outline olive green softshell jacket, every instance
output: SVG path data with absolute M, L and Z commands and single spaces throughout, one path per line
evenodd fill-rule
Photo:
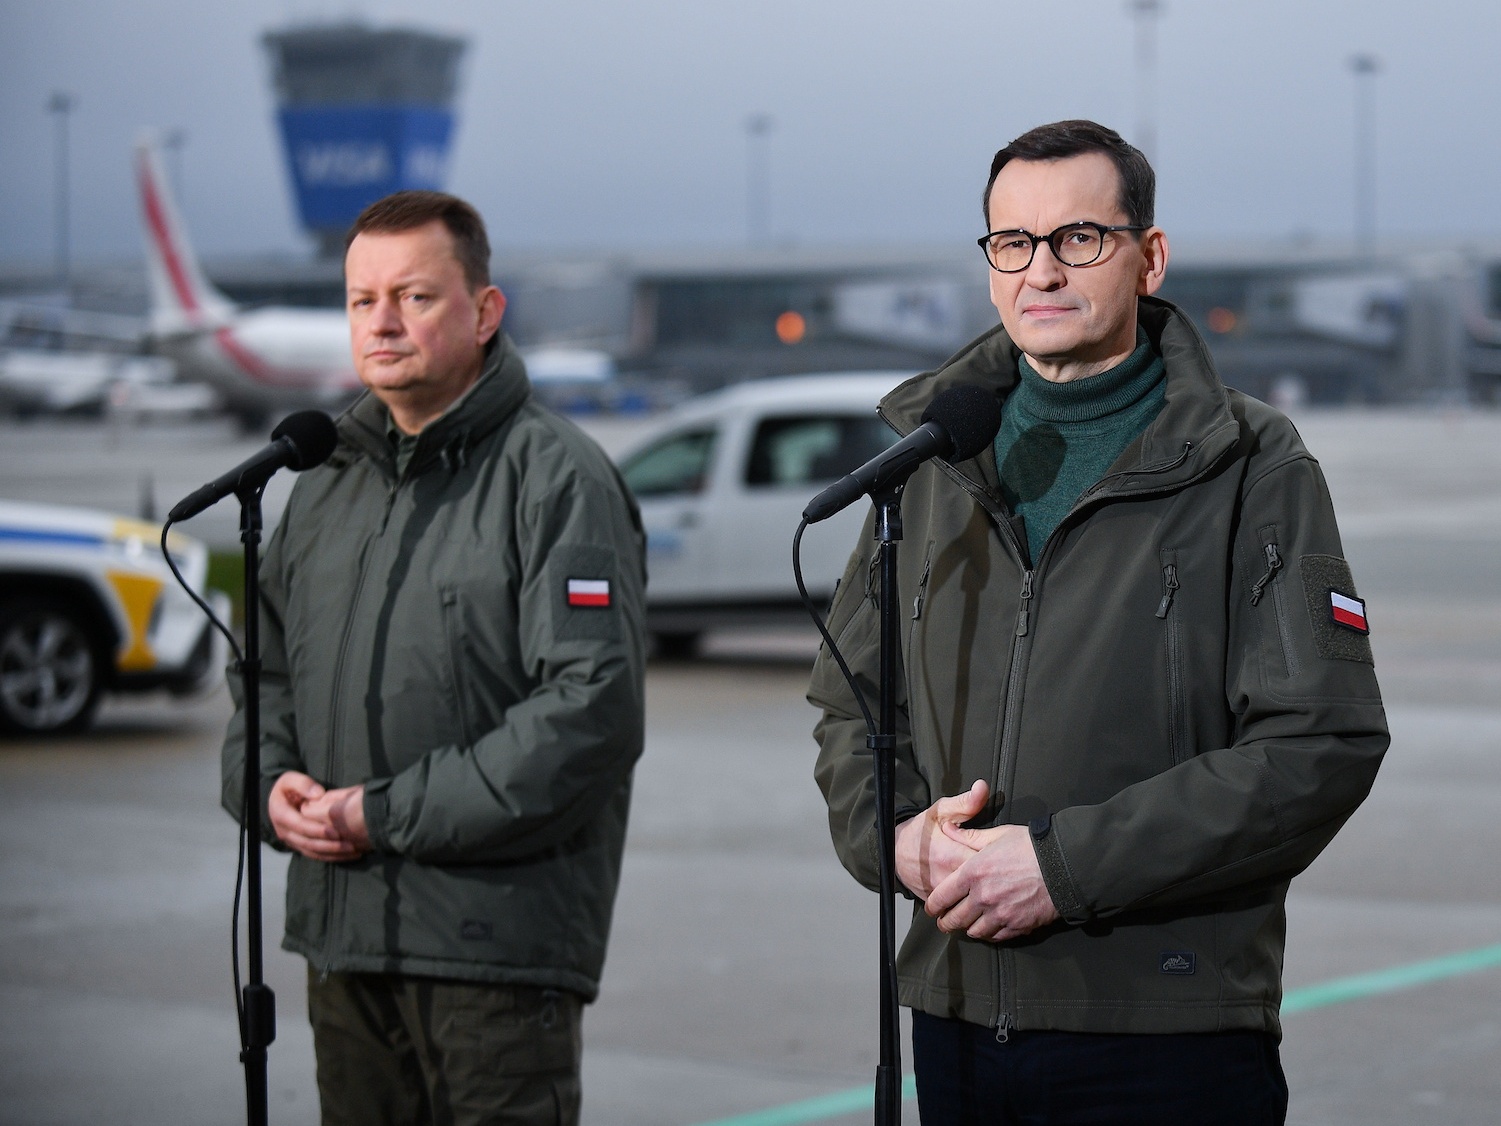
M 270 784 L 286 770 L 304 771 L 329 788 L 365 783 L 365 814 L 375 851 L 354 862 L 333 864 L 292 856 L 288 878 L 284 948 L 305 955 L 315 970 L 385 972 L 567 988 L 593 999 L 602 967 L 626 828 L 631 772 L 643 745 L 644 543 L 636 507 L 606 456 L 581 431 L 534 402 L 521 358 L 500 335 L 491 345 L 480 383 L 422 433 L 404 475 L 397 477 L 384 406 L 367 393 L 338 421 L 339 443 L 328 463 L 300 475 L 263 562 L 262 820 Z M 237 709 L 223 749 L 223 805 L 237 817 L 242 809 L 243 713 Z M 569 604 L 598 600 L 598 582 L 608 582 L 608 606 Z
M 953 467 L 935 460 L 916 471 L 903 495 L 904 539 L 899 547 L 903 665 L 896 798 L 899 820 L 986 778 L 995 798 L 973 825 L 1034 824 L 1040 868 L 1062 920 L 1023 938 L 998 944 L 942 934 L 918 903 L 899 958 L 900 1001 L 928 1013 L 999 1027 L 1140 1033 L 1259 1029 L 1278 1034 L 1287 882 L 1315 858 L 1368 793 L 1389 740 L 1366 635 L 1332 622 L 1330 590 L 1356 597 L 1322 474 L 1290 423 L 1273 409 L 1221 385 L 1200 335 L 1173 305 L 1142 297 L 1138 319 L 1166 361 L 1166 407 L 1072 510 L 1029 566 L 1021 533 L 1001 498 L 993 450 Z M 817 662 L 808 698 L 822 710 L 816 778 L 827 799 L 833 842 L 846 868 L 867 887 L 878 887 L 873 791 L 864 727 L 848 687 L 825 649 Z M 910 432 L 933 395 L 955 384 L 980 384 L 1004 399 L 1016 382 L 1016 348 L 998 327 L 940 368 L 897 387 L 879 408 L 896 430 Z M 878 621 L 870 521 L 831 606 L 831 629 L 874 707 L 878 677 Z

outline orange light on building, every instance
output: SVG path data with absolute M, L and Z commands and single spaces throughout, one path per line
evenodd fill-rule
M 780 314 L 775 321 L 775 331 L 780 341 L 787 345 L 793 345 L 799 343 L 806 335 L 806 320 L 801 314 L 795 311 L 789 310 Z
M 1212 332 L 1219 334 L 1226 334 L 1232 332 L 1238 324 L 1238 317 L 1232 310 L 1222 307 L 1214 307 L 1207 313 L 1207 323 Z

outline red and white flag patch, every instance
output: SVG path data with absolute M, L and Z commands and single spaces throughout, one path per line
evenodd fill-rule
M 1347 596 L 1331 589 L 1329 593 L 1331 618 L 1335 623 L 1363 634 L 1369 634 L 1369 629 L 1366 614 L 1366 606 L 1363 600 Z
M 569 578 L 567 582 L 567 604 L 571 607 L 591 607 L 606 608 L 611 605 L 611 593 L 609 580 L 584 579 Z

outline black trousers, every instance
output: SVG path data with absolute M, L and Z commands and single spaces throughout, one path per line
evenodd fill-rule
M 1000 1043 L 993 1028 L 913 1011 L 913 1049 L 920 1117 L 924 1126 L 1279 1126 L 1286 1121 L 1288 1094 L 1275 1039 L 1267 1033 L 1244 1031 L 1200 1034 L 1126 1035 L 1014 1030 Z
M 308 996 L 323 1126 L 576 1126 L 579 1117 L 582 1000 L 577 994 L 536 988 L 374 974 L 317 974 L 309 968 Z

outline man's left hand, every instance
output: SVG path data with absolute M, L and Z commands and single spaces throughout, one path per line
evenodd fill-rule
M 327 791 L 324 795 L 306 804 L 303 808 L 304 815 L 327 823 L 336 831 L 340 838 L 352 845 L 361 853 L 370 851 L 372 846 L 363 811 L 364 786 L 364 784 Z
M 926 900 L 925 911 L 937 920 L 939 929 L 947 933 L 964 931 L 970 938 L 999 941 L 1020 937 L 1059 918 L 1040 871 L 1029 831 L 1025 826 L 1011 825 L 982 830 L 968 830 L 945 824 L 944 832 L 960 842 L 980 850 L 937 886 Z

